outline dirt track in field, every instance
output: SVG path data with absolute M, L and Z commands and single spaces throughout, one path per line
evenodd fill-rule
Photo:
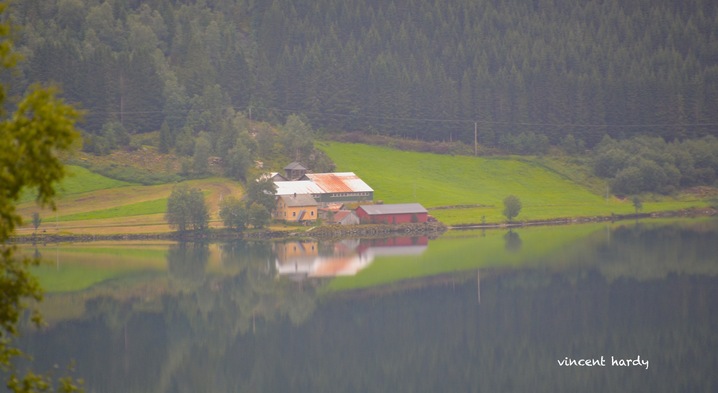
M 57 201 L 57 211 L 41 210 L 33 203 L 26 203 L 19 206 L 18 211 L 23 217 L 24 225 L 17 230 L 18 235 L 28 235 L 34 233 L 31 216 L 35 212 L 40 212 L 42 222 L 37 232 L 51 234 L 63 233 L 104 235 L 109 234 L 162 233 L 171 231 L 164 218 L 164 211 L 153 214 L 120 216 L 111 218 L 68 221 L 55 221 L 55 217 L 61 217 L 66 215 L 104 210 L 115 207 L 160 199 L 169 197 L 174 184 L 164 184 L 152 186 L 126 186 L 65 196 Z M 205 198 L 210 214 L 210 227 L 221 227 L 218 214 L 220 201 L 230 195 L 241 198 L 243 190 L 240 184 L 229 179 L 212 178 L 186 181 L 189 186 L 201 189 L 205 194 Z

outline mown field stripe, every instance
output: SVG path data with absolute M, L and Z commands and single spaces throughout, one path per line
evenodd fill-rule
M 167 198 L 156 199 L 132 204 L 122 205 L 110 208 L 66 215 L 57 217 L 57 221 L 72 221 L 83 220 L 104 219 L 120 217 L 138 216 L 162 213 L 166 212 Z

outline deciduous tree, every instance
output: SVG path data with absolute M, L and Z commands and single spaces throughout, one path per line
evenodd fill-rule
M 196 231 L 206 229 L 208 225 L 209 217 L 208 211 L 202 191 L 196 188 L 191 188 L 183 183 L 174 188 L 168 200 L 166 218 L 170 226 L 176 229 L 180 232 L 185 232 L 191 229 Z
M 35 86 L 20 100 L 12 113 L 7 110 L 5 85 L 0 83 L 0 292 L 2 296 L 0 303 L 0 372 L 6 379 L 6 385 L 9 390 L 15 392 L 51 391 L 56 384 L 49 378 L 29 372 L 21 376 L 13 361 L 23 353 L 13 346 L 13 340 L 18 334 L 18 323 L 27 306 L 26 300 L 37 301 L 42 299 L 42 289 L 33 275 L 29 271 L 29 267 L 38 262 L 27 258 L 20 258 L 15 255 L 15 247 L 7 243 L 22 220 L 15 207 L 25 190 L 34 190 L 37 194 L 37 201 L 40 206 L 54 208 L 55 186 L 65 176 L 65 168 L 58 155 L 62 151 L 68 150 L 78 135 L 74 125 L 81 113 L 57 97 L 54 89 Z M 0 22 L 0 68 L 5 71 L 14 67 L 17 59 L 11 41 L 8 37 L 10 26 Z M 64 391 L 77 390 L 70 379 L 61 379 L 57 384 L 57 390 Z M 38 325 L 42 322 L 39 313 L 33 312 L 33 322 Z M 5 14 L 7 5 L 0 2 L 0 15 Z
M 258 180 L 248 182 L 246 192 L 246 203 L 248 207 L 253 203 L 257 203 L 265 207 L 266 210 L 271 212 L 273 208 L 274 210 L 276 187 L 271 179 L 256 179 Z
M 224 198 L 220 204 L 220 218 L 224 221 L 225 226 L 239 231 L 243 230 L 246 226 L 248 222 L 248 213 L 247 209 L 242 201 L 229 195 L 228 197 Z
M 37 230 L 41 224 L 42 220 L 39 213 L 38 212 L 34 212 L 32 216 L 32 220 L 34 229 L 36 232 Z
M 255 202 L 250 205 L 248 211 L 248 222 L 255 228 L 263 228 L 269 224 L 271 220 L 271 215 L 270 211 L 264 206 L 260 204 Z
M 642 210 L 643 206 L 642 202 L 638 196 L 634 196 L 632 199 L 632 203 L 634 207 L 636 213 L 637 215 L 639 211 Z
M 519 198 L 513 195 L 510 195 L 505 198 L 503 202 L 504 204 L 504 208 L 503 213 L 506 218 L 510 222 L 519 214 L 522 208 L 522 204 Z

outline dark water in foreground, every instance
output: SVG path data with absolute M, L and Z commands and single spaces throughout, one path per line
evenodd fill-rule
M 503 233 L 462 232 L 448 234 L 439 239 L 395 239 L 370 242 L 258 244 L 223 245 L 220 264 L 225 270 L 213 268 L 211 248 L 200 245 L 168 246 L 166 271 L 132 275 L 107 280 L 80 291 L 52 294 L 47 301 L 70 310 L 71 317 L 58 316 L 46 330 L 25 336 L 24 347 L 36 355 L 40 371 L 75 358 L 78 375 L 85 379 L 87 392 L 663 392 L 718 392 L 718 221 L 703 220 L 601 226 L 541 228 Z M 561 366 L 558 362 L 586 359 L 595 366 Z M 403 277 L 387 284 L 381 277 Z

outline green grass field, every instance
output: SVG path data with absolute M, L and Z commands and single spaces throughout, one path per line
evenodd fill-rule
M 88 169 L 78 166 L 67 166 L 68 176 L 62 182 L 59 188 L 61 195 L 67 195 L 88 192 L 97 190 L 128 186 L 134 184 L 127 182 L 108 178 L 90 171 Z
M 375 190 L 375 199 L 388 203 L 419 202 L 429 209 L 431 214 L 441 221 L 450 225 L 482 223 L 482 218 L 487 222 L 503 222 L 503 199 L 510 194 L 518 196 L 524 207 L 516 220 L 537 220 L 567 217 L 586 217 L 633 213 L 634 209 L 631 201 L 607 198 L 592 191 L 600 181 L 585 174 L 577 174 L 574 167 L 553 162 L 548 165 L 545 159 L 500 157 L 494 158 L 442 155 L 393 150 L 385 147 L 332 142 L 322 142 L 317 146 L 328 154 L 337 166 L 336 171 L 354 171 Z M 643 212 L 680 209 L 694 206 L 705 206 L 705 202 L 697 200 L 682 200 L 665 198 L 659 202 L 643 202 Z M 446 209 L 441 207 L 472 205 L 468 208 Z M 583 186 L 571 179 L 584 178 Z
M 101 190 L 133 185 L 133 183 L 112 179 L 92 172 L 87 169 L 80 166 L 72 165 L 66 165 L 67 174 L 57 187 L 58 195 L 61 198 L 65 196 Z M 25 192 L 21 198 L 20 203 L 25 203 L 34 201 L 37 193 L 31 192 Z
M 19 229 L 19 234 L 29 234 L 34 231 L 31 224 L 32 213 L 39 212 L 43 222 L 38 231 L 86 234 L 151 233 L 171 231 L 162 214 L 166 211 L 167 200 L 176 182 L 148 186 L 110 179 L 77 166 L 67 166 L 69 175 L 60 185 L 56 202 L 57 210 L 40 209 L 34 202 L 34 197 L 25 197 L 18 207 L 19 213 L 23 216 L 25 225 Z M 215 177 L 185 181 L 189 186 L 199 188 L 203 191 L 212 219 L 217 219 L 219 201 L 224 197 L 231 195 L 241 197 L 243 190 L 241 184 L 230 179 Z M 220 224 L 210 223 L 215 226 Z
M 432 216 L 449 225 L 505 222 L 502 199 L 511 194 L 518 196 L 524 205 L 517 221 L 540 220 L 559 218 L 604 216 L 634 213 L 631 201 L 604 197 L 605 182 L 589 174 L 578 164 L 550 157 L 479 157 L 442 155 L 404 151 L 368 145 L 331 142 L 319 142 L 317 147 L 325 151 L 336 164 L 336 171 L 354 171 L 375 190 L 375 199 L 388 203 L 419 202 L 429 209 Z M 32 196 L 26 195 L 18 208 L 27 225 L 20 229 L 20 234 L 30 234 L 33 230 L 30 224 L 32 214 L 39 211 L 44 222 L 40 230 L 54 230 L 58 232 L 96 234 L 145 232 L 150 233 L 171 231 L 163 217 L 167 199 L 175 183 L 146 186 L 107 178 L 78 166 L 67 166 L 69 175 L 60 185 L 56 212 L 40 211 L 34 203 Z M 219 200 L 228 195 L 242 196 L 242 186 L 234 180 L 216 177 L 186 181 L 190 186 L 202 188 L 209 206 L 211 218 L 217 219 Z M 643 202 L 643 213 L 706 206 L 708 202 L 692 198 L 667 198 L 653 199 L 646 197 Z M 218 221 L 213 226 L 222 226 Z
M 139 216 L 162 213 L 166 212 L 167 202 L 167 198 L 161 198 L 159 199 L 151 200 L 137 203 L 122 205 L 110 208 L 60 216 L 58 217 L 58 221 L 94 220 L 121 217 Z

